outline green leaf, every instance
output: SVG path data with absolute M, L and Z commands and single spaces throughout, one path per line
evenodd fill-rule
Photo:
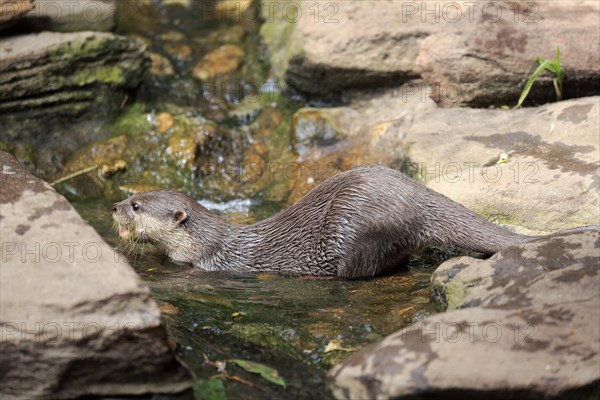
M 208 380 L 199 380 L 195 381 L 193 388 L 195 398 L 198 400 L 227 400 L 227 399 L 223 382 L 219 379 L 212 379 Z
M 272 383 L 285 387 L 286 385 L 284 380 L 279 375 L 277 370 L 263 364 L 255 362 L 245 360 L 237 359 L 230 360 L 240 367 L 249 372 L 259 374 L 264 379 Z
M 515 108 L 520 108 L 522 104 L 526 98 L 533 84 L 537 78 L 546 68 L 550 62 L 549 60 L 543 59 L 538 58 L 538 62 L 542 61 L 541 62 L 537 69 L 534 72 L 527 82 L 523 90 L 519 99 L 518 103 Z
M 552 61 L 539 57 L 535 60 L 540 64 L 536 70 L 527 82 L 520 96 L 518 103 L 514 108 L 519 108 L 527 96 L 535 80 L 544 69 L 547 69 L 556 75 L 556 77 L 553 81 L 558 101 L 562 100 L 563 94 L 563 89 L 564 71 L 561 65 L 561 57 L 560 48 L 557 47 L 556 55 L 556 59 Z
M 556 58 L 555 62 L 557 67 L 557 73 L 556 71 L 557 78 L 553 81 L 557 95 L 557 100 L 562 100 L 563 94 L 563 89 L 564 71 L 561 65 L 561 57 L 560 48 L 557 47 Z

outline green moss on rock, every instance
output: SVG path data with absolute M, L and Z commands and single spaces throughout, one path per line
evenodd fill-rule
M 134 136 L 141 135 L 154 127 L 149 120 L 145 104 L 141 103 L 136 103 L 126 108 L 112 125 L 111 130 L 116 134 L 123 134 L 129 136 Z
M 290 60 L 294 57 L 301 56 L 303 53 L 302 47 L 293 39 L 293 33 L 296 25 L 285 20 L 280 8 L 279 12 L 275 12 L 275 19 L 262 25 L 260 31 L 261 38 L 267 47 L 269 52 L 272 70 L 277 78 L 282 82 Z M 263 15 L 269 15 L 273 12 L 268 9 L 269 5 L 264 4 Z M 279 7 L 285 7 L 285 3 L 290 3 L 290 0 L 285 0 Z M 292 19 L 294 18 L 291 14 L 287 18 Z M 290 11 L 294 8 L 290 6 Z
M 284 331 L 283 327 L 278 327 L 268 324 L 250 323 L 248 324 L 236 324 L 232 326 L 231 333 L 238 338 L 262 347 L 279 349 L 287 353 L 293 354 L 295 352 L 295 348 L 299 345 L 298 340 L 291 339 L 288 337 L 283 337 L 280 332 Z
M 93 83 L 99 83 L 111 85 L 121 85 L 125 83 L 125 77 L 122 68 L 115 66 L 103 66 L 91 69 L 80 70 L 70 78 L 72 81 L 81 86 Z

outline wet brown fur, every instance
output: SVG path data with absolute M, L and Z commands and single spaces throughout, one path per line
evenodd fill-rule
M 457 246 L 490 255 L 505 247 L 531 239 L 531 237 L 515 234 L 489 222 L 452 200 L 414 181 L 398 171 L 380 166 L 359 167 L 336 175 L 318 186 L 293 206 L 269 218 L 250 225 L 240 225 L 229 223 L 206 209 L 189 196 L 174 190 L 157 190 L 134 195 L 113 206 L 113 216 L 121 228 L 129 233 L 130 240 L 152 242 L 174 260 L 189 263 L 206 270 L 224 270 L 258 272 L 276 272 L 302 275 L 335 276 L 346 278 L 357 278 L 377 275 L 397 268 L 407 262 L 410 255 L 426 244 L 443 244 Z M 132 209 L 133 202 L 139 204 L 138 212 Z

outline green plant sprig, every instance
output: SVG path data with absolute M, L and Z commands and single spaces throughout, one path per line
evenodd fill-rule
M 544 70 L 548 70 L 555 74 L 556 77 L 552 80 L 556 91 L 557 101 L 562 100 L 563 94 L 563 89 L 564 71 L 561 65 L 560 50 L 558 47 L 556 53 L 556 60 L 550 60 L 540 57 L 536 60 L 539 65 L 527 82 L 520 96 L 518 103 L 515 107 L 515 109 L 520 108 L 528 95 L 533 84 L 537 78 Z

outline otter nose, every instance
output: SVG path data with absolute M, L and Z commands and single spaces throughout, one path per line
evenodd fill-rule
M 112 208 L 112 212 L 115 213 L 117 210 L 117 203 L 114 203 Z

